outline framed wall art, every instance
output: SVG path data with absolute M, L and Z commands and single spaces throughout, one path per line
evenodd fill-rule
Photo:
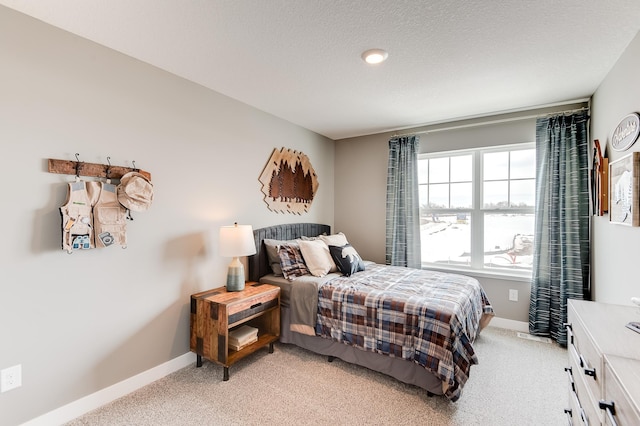
M 285 212 L 297 214 L 308 212 L 319 185 L 316 174 L 307 156 L 301 152 L 283 148 L 275 149 L 269 159 L 259 179 L 262 184 L 262 192 L 269 209 L 275 212 Z
M 632 226 L 640 226 L 640 209 L 639 202 L 640 180 L 640 152 L 634 152 L 615 161 L 609 162 L 609 180 L 610 184 L 609 189 L 610 198 L 609 203 L 609 213 L 610 223 Z

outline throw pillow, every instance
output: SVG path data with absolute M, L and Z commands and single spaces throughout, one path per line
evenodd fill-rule
M 263 240 L 265 247 L 269 264 L 274 275 L 279 276 L 284 276 L 280 265 L 280 258 L 278 252 L 278 247 L 281 245 L 297 245 L 296 240 L 285 240 L 265 239 Z
M 343 246 L 348 243 L 347 239 L 344 233 L 341 232 L 337 234 L 327 235 L 320 235 L 319 238 L 323 241 L 329 246 L 333 245 L 336 246 Z
M 327 273 L 337 271 L 337 267 L 332 258 L 327 245 L 323 241 L 318 239 L 319 240 L 303 240 L 299 242 L 299 246 L 306 265 L 312 275 L 319 277 L 324 277 Z
M 342 246 L 329 245 L 329 248 L 331 255 L 341 273 L 346 276 L 350 276 L 357 272 L 365 270 L 364 262 L 355 249 L 350 244 L 346 244 Z
M 289 280 L 293 280 L 298 277 L 309 273 L 309 271 L 305 264 L 299 248 L 297 245 L 280 245 L 278 248 L 278 253 L 280 260 L 280 264 L 282 271 L 284 277 Z

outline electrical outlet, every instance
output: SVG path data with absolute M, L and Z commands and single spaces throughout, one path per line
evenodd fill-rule
M 21 363 L 12 367 L 7 368 L 0 371 L 0 392 L 5 392 L 21 386 L 22 384 L 22 374 Z
M 518 290 L 516 289 L 510 289 L 509 292 L 509 300 L 512 301 L 518 301 Z

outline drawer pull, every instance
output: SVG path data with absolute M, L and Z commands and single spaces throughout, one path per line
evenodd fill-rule
M 571 426 L 573 425 L 572 420 L 572 410 L 570 409 L 564 409 L 564 413 L 566 414 L 567 418 L 567 419 L 569 426 Z
M 565 366 L 564 371 L 567 372 L 568 378 L 571 386 L 571 390 L 575 392 L 575 383 L 573 379 L 572 368 L 570 367 L 566 367 Z
M 250 306 L 250 309 L 254 309 L 262 305 L 262 302 L 258 302 L 260 303 L 257 303 L 253 305 Z
M 584 372 L 585 375 L 593 377 L 595 381 L 596 376 L 596 372 L 595 368 L 590 369 L 586 368 L 585 367 Z
M 605 411 L 609 420 L 609 423 L 613 426 L 617 426 L 617 422 L 615 420 L 615 405 L 613 401 L 607 402 L 609 401 L 601 400 L 599 402 L 599 408 Z
M 563 323 L 563 328 L 565 328 L 567 335 L 568 343 L 572 345 L 574 344 L 574 337 L 571 323 Z
M 588 368 L 588 365 L 586 361 L 582 355 L 580 355 L 580 366 L 584 368 L 584 373 L 585 375 L 593 377 L 594 380 L 596 380 L 596 369 L 594 368 Z

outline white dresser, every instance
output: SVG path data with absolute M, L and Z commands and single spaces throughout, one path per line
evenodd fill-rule
M 631 321 L 640 321 L 640 308 L 585 301 L 569 300 L 567 329 L 569 366 L 565 369 L 569 380 L 569 408 L 565 410 L 570 424 L 577 425 L 640 425 L 640 335 L 624 326 Z

